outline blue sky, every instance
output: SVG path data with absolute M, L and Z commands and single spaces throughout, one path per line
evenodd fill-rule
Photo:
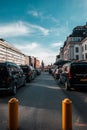
M 3 38 L 9 43 L 13 45 L 22 51 L 24 54 L 37 57 L 47 65 L 48 64 L 54 63 L 56 59 L 56 55 L 60 54 L 59 53 L 60 47 L 62 47 L 64 42 L 65 41 L 67 36 L 72 33 L 72 29 L 76 26 L 80 25 L 84 25 L 87 21 L 87 1 L 85 0 L 72 0 L 74 1 L 66 0 L 1 0 L 0 3 L 0 37 Z

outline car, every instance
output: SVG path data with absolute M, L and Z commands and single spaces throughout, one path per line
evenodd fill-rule
M 35 68 L 36 72 L 36 75 L 40 75 L 41 73 L 41 69 L 39 68 Z
M 62 74 L 62 69 L 58 67 L 58 69 L 57 67 L 54 73 L 54 77 L 55 79 L 59 79 L 60 77 L 61 72 Z
M 54 75 L 56 68 L 52 68 L 51 71 L 52 71 L 51 75 L 54 76 Z
M 7 62 L 0 62 L 0 92 L 3 91 L 8 91 L 14 95 L 15 95 L 17 91 L 17 87 L 18 88 L 24 85 L 25 87 L 26 83 L 26 78 L 22 70 L 19 65 L 15 64 L 16 63 L 9 62 L 5 61 Z
M 67 63 L 63 65 L 62 69 L 62 73 L 60 75 L 60 82 L 63 83 L 66 89 L 66 90 L 70 90 L 72 88 L 77 88 L 75 89 L 80 88 L 82 88 L 87 87 L 87 61 L 76 61 L 68 63 Z
M 26 81 L 29 82 L 35 78 L 35 72 L 33 67 L 29 65 L 20 65 L 20 66 L 22 69 L 26 77 Z
M 52 68 L 49 68 L 49 74 L 52 74 Z

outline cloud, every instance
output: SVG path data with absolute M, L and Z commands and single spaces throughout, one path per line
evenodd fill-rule
M 47 15 L 43 14 L 45 15 L 42 14 L 41 17 L 41 19 L 46 20 L 52 21 L 53 22 L 57 24 L 59 23 L 59 19 L 56 18 L 51 15 L 47 14 L 49 15 L 45 14 Z
M 6 37 L 19 36 L 25 35 L 29 33 L 30 33 L 30 31 L 27 27 L 23 22 L 19 21 L 20 22 L 12 23 L 0 24 L 0 36 L 2 37 Z
M 51 46 L 53 48 L 59 47 L 63 45 L 63 43 L 61 42 L 54 42 L 56 43 L 52 43 Z
M 35 56 L 35 55 L 40 57 L 44 57 L 49 56 L 50 52 L 50 49 L 44 47 L 40 44 L 35 42 L 30 43 L 28 42 L 24 42 L 22 45 L 21 47 L 21 45 L 16 43 L 16 45 L 15 46 L 21 50 L 22 50 L 22 52 L 28 55 L 32 55 Z M 24 44 L 24 45 L 23 46 L 23 44 Z
M 42 61 L 43 59 L 44 65 L 50 65 L 55 63 L 56 59 L 56 55 L 49 55 L 51 56 L 42 57 L 42 59 L 39 59 Z
M 29 53 L 29 52 L 34 50 L 35 49 L 39 46 L 36 42 L 28 43 L 29 42 L 24 42 L 24 45 L 21 46 L 20 44 L 16 44 L 16 47 L 19 48 L 20 48 L 20 50 L 24 51 L 26 54 L 26 52 Z
M 28 11 L 28 14 L 33 15 L 31 16 L 38 17 L 39 15 L 39 13 L 37 11 L 31 10 L 33 11 Z
M 59 20 L 54 17 L 53 16 L 46 13 L 46 14 L 43 12 L 35 10 L 30 10 L 29 9 L 28 14 L 34 16 L 32 17 L 36 17 L 42 20 L 48 20 L 54 22 L 58 24 L 59 22 Z
M 35 42 L 29 43 L 26 41 L 27 42 L 23 43 L 24 44 L 24 48 L 22 44 L 22 46 L 20 44 L 16 44 L 15 46 L 20 49 L 23 53 L 29 56 L 39 57 L 37 58 L 40 59 L 41 62 L 43 60 L 46 66 L 47 65 L 55 62 L 56 58 L 56 55 L 59 53 L 52 50 L 49 49 L 51 48 L 44 47 L 40 44 Z
M 63 39 L 65 35 L 65 38 L 67 34 L 67 37 L 70 33 L 70 29 L 68 23 L 68 21 L 66 22 L 65 23 L 61 25 L 61 24 L 56 25 L 56 27 L 54 27 L 50 28 L 50 34 L 53 38 L 54 36 L 58 37 L 59 40 L 60 36 L 62 40 Z
M 25 22 L 20 21 L 12 23 L 0 24 L 0 37 L 11 37 L 26 36 L 30 36 L 31 34 L 35 35 L 33 34 L 37 32 L 38 35 L 38 33 L 47 36 L 45 35 L 49 35 L 49 30 L 45 28 L 44 28 L 41 26 L 36 25 Z
M 39 31 L 41 31 L 45 36 L 48 35 L 49 35 L 50 30 L 42 27 L 43 26 L 40 26 L 32 24 L 28 24 L 28 26 L 32 28 L 34 31 L 34 32 L 38 30 Z M 37 33 L 39 33 L 38 31 Z
M 65 34 L 67 31 L 68 33 L 68 26 L 64 27 L 65 26 L 57 26 L 56 28 L 52 28 L 48 29 L 43 27 L 44 26 L 38 26 L 40 25 L 33 24 L 26 22 L 20 21 L 16 21 L 18 22 L 8 23 L 0 24 L 0 37 L 6 38 L 7 37 L 13 37 L 28 36 L 26 37 L 35 36 L 36 38 L 36 34 L 38 36 L 51 36 L 49 37 L 55 36 L 59 36 Z

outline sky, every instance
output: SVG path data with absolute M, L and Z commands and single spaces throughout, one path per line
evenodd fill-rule
M 56 55 L 58 55 L 60 51 L 60 47 L 62 47 L 68 35 L 69 36 L 72 32 L 73 28 L 80 25 L 85 25 L 87 21 L 87 0 L 71 0 L 73 1 L 67 0 L 0 0 L 0 38 L 2 38 L 10 44 L 16 47 L 21 50 L 21 52 L 29 56 L 33 56 L 37 58 L 42 62 L 42 59 L 45 65 L 52 64 L 56 61 Z

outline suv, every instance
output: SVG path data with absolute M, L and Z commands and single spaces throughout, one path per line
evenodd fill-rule
M 28 65 L 20 65 L 20 66 L 22 69 L 26 77 L 26 81 L 29 82 L 35 78 L 34 70 L 32 66 Z
M 26 84 L 26 79 L 24 74 L 21 68 L 17 64 L 10 62 L 3 62 L 1 63 L 0 64 L 0 91 L 9 91 L 13 94 L 16 94 L 17 90 L 17 88 L 22 86 Z
M 62 82 L 65 86 L 66 90 L 69 90 L 71 88 L 75 88 L 82 87 L 80 88 L 87 87 L 87 62 L 85 61 L 77 61 L 79 62 L 74 61 L 74 62 L 64 64 L 62 68 L 62 73 L 60 75 L 60 82 Z

